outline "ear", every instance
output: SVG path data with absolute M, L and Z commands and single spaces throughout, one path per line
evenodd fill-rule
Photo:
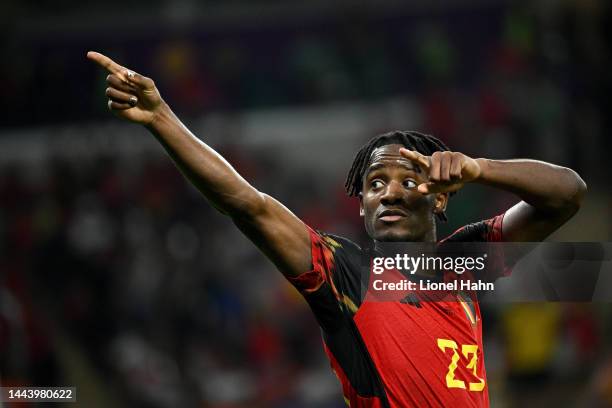
M 363 204 L 363 195 L 361 192 L 358 194 L 359 202 L 359 207 L 360 207 L 359 211 L 359 215 L 362 217 L 364 217 L 365 214 Z
M 437 193 L 435 194 L 434 203 L 434 207 L 433 211 L 436 215 L 437 214 L 444 212 L 446 209 L 448 201 L 448 193 Z

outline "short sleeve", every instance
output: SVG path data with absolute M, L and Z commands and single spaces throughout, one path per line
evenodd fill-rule
M 502 229 L 503 220 L 505 213 L 503 213 L 494 217 L 474 223 L 463 226 L 446 238 L 441 241 L 441 243 L 446 242 L 503 242 Z
M 334 248 L 325 238 L 325 236 L 308 227 L 310 236 L 311 248 L 311 259 L 312 269 L 301 274 L 295 277 L 288 277 L 288 279 L 296 288 L 300 293 L 305 294 L 316 292 L 324 282 L 333 285 L 332 275 L 334 271 Z
M 495 242 L 503 242 L 502 226 L 505 213 L 474 223 L 463 226 L 446 238 L 439 242 L 440 244 L 447 243 L 461 243 L 474 242 L 478 243 Z M 491 252 L 487 264 L 487 270 L 481 277 L 487 281 L 494 281 L 498 278 L 508 276 L 511 274 L 514 263 L 507 260 L 504 254 L 504 248 L 500 245 L 488 245 L 487 248 Z
M 322 328 L 329 330 L 338 324 L 344 312 L 353 313 L 357 311 L 357 301 L 359 290 L 359 260 L 360 248 L 348 239 L 318 231 L 308 228 L 310 236 L 311 248 L 312 269 L 294 277 L 287 277 L 290 283 L 299 291 L 309 304 Z

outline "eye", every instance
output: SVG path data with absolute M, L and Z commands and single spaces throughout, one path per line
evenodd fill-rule
M 413 189 L 417 187 L 417 183 L 413 180 L 409 179 L 406 179 L 403 184 L 405 188 L 409 189 Z
M 370 185 L 372 189 L 378 189 L 383 187 L 384 185 L 384 184 L 380 179 L 376 179 L 372 181 Z

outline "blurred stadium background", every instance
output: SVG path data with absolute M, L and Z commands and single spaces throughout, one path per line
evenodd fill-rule
M 106 109 L 104 72 L 85 59 L 86 50 L 97 50 L 155 79 L 165 99 L 196 134 L 220 151 L 256 186 L 280 199 L 312 226 L 363 241 L 365 237 L 355 202 L 344 197 L 342 182 L 358 146 L 375 134 L 392 129 L 417 129 L 442 137 L 452 148 L 474 156 L 541 159 L 575 168 L 589 184 L 588 200 L 578 215 L 551 239 L 565 241 L 609 241 L 612 232 L 609 163 L 612 118 L 607 107 L 612 88 L 611 3 L 604 0 L 472 1 L 311 1 L 307 2 L 158 0 L 122 2 L 32 1 L 7 0 L 2 3 L 0 86 L 0 382 L 4 385 L 75 385 L 81 407 L 343 407 L 340 389 L 323 354 L 318 328 L 305 303 L 254 247 L 240 235 L 229 220 L 213 211 L 180 174 L 146 130 L 113 118 Z M 612 407 L 611 304 L 508 304 L 485 310 L 485 350 L 491 400 L 494 407 Z M 441 227 L 441 236 L 466 223 L 499 213 L 514 202 L 513 196 L 470 185 L 450 201 L 449 222 Z

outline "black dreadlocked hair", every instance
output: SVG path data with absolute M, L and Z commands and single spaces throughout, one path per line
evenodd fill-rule
M 437 151 L 449 151 L 448 147 L 441 141 L 435 137 L 414 131 L 400 131 L 396 130 L 376 136 L 369 141 L 359 150 L 354 159 L 353 163 L 346 179 L 345 186 L 346 191 L 349 196 L 358 196 L 362 190 L 363 184 L 363 178 L 368 167 L 373 150 L 379 147 L 391 144 L 399 144 L 409 149 L 414 150 L 424 155 L 430 156 Z M 440 220 L 447 221 L 446 213 L 442 212 L 436 214 Z

